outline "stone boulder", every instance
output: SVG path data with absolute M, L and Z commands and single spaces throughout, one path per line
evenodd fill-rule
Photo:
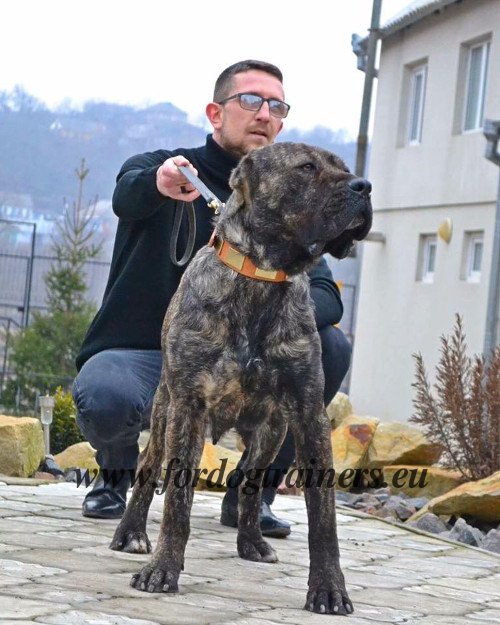
M 70 446 L 60 453 L 54 456 L 54 459 L 58 466 L 64 469 L 78 468 L 90 470 L 99 469 L 98 465 L 95 459 L 95 451 L 88 442 L 82 442 Z
M 479 529 L 470 525 L 462 518 L 458 518 L 455 524 L 451 530 L 444 535 L 449 538 L 468 545 L 479 547 L 483 541 L 484 536 Z
M 336 428 L 343 422 L 345 418 L 353 414 L 352 406 L 347 395 L 339 391 L 334 397 L 326 408 L 326 411 L 331 423 L 332 428 Z
M 429 466 L 407 465 L 395 465 L 383 467 L 383 474 L 384 482 L 387 483 L 392 493 L 396 494 L 403 493 L 412 497 L 425 497 L 432 499 L 452 490 L 464 482 L 464 478 L 460 472 L 448 470 L 437 467 Z
M 204 448 L 200 464 L 200 469 L 208 472 L 200 475 L 198 482 L 196 486 L 196 490 L 225 490 L 227 477 L 230 471 L 234 470 L 241 456 L 241 452 L 233 451 L 219 445 L 214 445 L 209 442 L 205 442 Z M 207 485 L 207 477 L 209 480 L 213 486 Z
M 391 465 L 411 464 L 416 465 L 431 465 L 437 462 L 443 449 L 438 445 L 429 441 L 420 429 L 401 423 L 380 423 L 375 432 L 367 456 L 367 468 L 372 469 L 385 467 Z
M 352 415 L 345 418 L 340 426 L 334 429 L 331 434 L 334 467 L 339 488 L 347 488 L 347 473 L 364 467 L 366 463 L 366 457 L 379 423 L 379 419 L 372 417 L 365 417 Z M 342 473 L 346 478 L 346 485 L 343 484 L 343 480 L 338 481 Z
M 492 528 L 487 534 L 483 540 L 481 547 L 490 551 L 500 554 L 500 529 L 496 529 Z
M 437 515 L 449 515 L 460 516 L 467 515 L 486 522 L 498 523 L 500 516 L 500 470 L 490 476 L 481 480 L 465 483 L 443 495 L 433 499 L 408 520 L 415 521 L 427 512 L 432 512 Z
M 407 525 L 413 526 L 428 533 L 439 534 L 448 530 L 447 526 L 437 515 L 427 512 L 417 520 L 413 522 L 407 521 Z
M 0 473 L 10 476 L 21 477 L 27 477 L 33 474 L 45 457 L 43 430 L 39 420 L 35 418 L 0 415 Z

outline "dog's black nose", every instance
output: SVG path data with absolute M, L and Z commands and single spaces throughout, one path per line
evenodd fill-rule
M 371 192 L 372 188 L 371 184 L 368 180 L 361 178 L 354 178 L 348 182 L 348 186 L 355 192 L 365 196 L 369 196 Z

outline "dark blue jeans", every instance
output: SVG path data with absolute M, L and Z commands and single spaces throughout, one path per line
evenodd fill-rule
M 160 378 L 162 359 L 160 350 L 143 350 L 111 349 L 96 354 L 85 363 L 74 382 L 73 395 L 77 409 L 77 423 L 84 436 L 97 451 L 96 458 L 100 467 L 108 469 L 135 469 L 138 456 L 138 438 L 141 431 L 149 426 L 153 397 Z M 338 390 L 349 367 L 351 347 L 341 330 L 329 326 L 320 332 L 322 347 L 322 359 L 325 376 L 325 404 L 328 404 Z M 286 472 L 293 461 L 295 453 L 293 437 L 288 433 L 272 467 Z M 274 498 L 275 488 L 264 488 L 264 498 L 270 504 Z M 228 496 L 232 497 L 234 489 L 229 489 Z
M 110 469 L 131 469 L 136 467 L 139 450 L 138 439 L 141 430 L 148 428 L 154 394 L 159 383 L 162 361 L 161 350 L 143 350 L 111 349 L 96 354 L 86 362 L 75 379 L 73 386 L 73 396 L 77 409 L 77 423 L 82 433 L 93 447 L 97 450 L 96 458 L 100 467 Z

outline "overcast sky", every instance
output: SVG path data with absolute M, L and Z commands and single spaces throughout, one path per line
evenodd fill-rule
M 0 0 L 0 90 L 9 90 L 18 84 L 53 108 L 66 99 L 76 105 L 89 99 L 138 105 L 169 101 L 188 113 L 192 122 L 204 121 L 205 104 L 211 99 L 215 77 L 228 65 L 248 57 L 276 63 L 284 73 L 286 99 L 292 106 L 286 126 L 305 129 L 320 125 L 335 129 L 345 128 L 353 138 L 357 135 L 364 76 L 356 67 L 356 59 L 351 49 L 351 33 L 366 35 L 370 22 L 373 0 L 283 0 L 279 2 L 261 0 Z M 382 23 L 409 4 L 409 0 L 382 0 Z

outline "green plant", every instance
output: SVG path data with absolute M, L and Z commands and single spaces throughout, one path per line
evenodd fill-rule
M 51 452 L 55 454 L 59 453 L 71 445 L 85 441 L 85 440 L 78 427 L 76 421 L 76 408 L 71 395 L 69 392 L 64 391 L 62 387 L 58 387 L 54 395 L 55 405 L 54 403 L 53 421 L 50 430 L 50 436 Z
M 446 467 L 456 469 L 468 480 L 477 480 L 488 476 L 500 469 L 500 347 L 496 347 L 488 359 L 481 355 L 468 357 L 462 318 L 457 313 L 455 326 L 451 337 L 441 336 L 441 355 L 436 370 L 434 393 L 428 380 L 421 353 L 412 355 L 416 361 L 416 382 L 412 385 L 416 390 L 416 396 L 413 402 L 416 412 L 409 420 L 424 427 L 429 438 L 443 446 L 442 464 Z
M 76 373 L 75 359 L 87 330 L 95 313 L 95 307 L 85 299 L 87 289 L 84 270 L 85 263 L 99 255 L 101 245 L 94 245 L 94 216 L 96 201 L 84 207 L 82 198 L 84 181 L 89 171 L 83 159 L 76 173 L 79 183 L 77 199 L 71 208 L 67 206 L 62 220 L 58 223 L 52 245 L 56 259 L 44 277 L 47 288 L 48 312 L 33 312 L 31 324 L 19 332 L 12 340 L 12 354 L 10 359 L 15 379 L 10 382 L 2 399 L 7 406 L 14 400 L 24 414 L 33 406 L 37 392 L 48 390 L 52 393 L 59 385 L 68 389 Z

